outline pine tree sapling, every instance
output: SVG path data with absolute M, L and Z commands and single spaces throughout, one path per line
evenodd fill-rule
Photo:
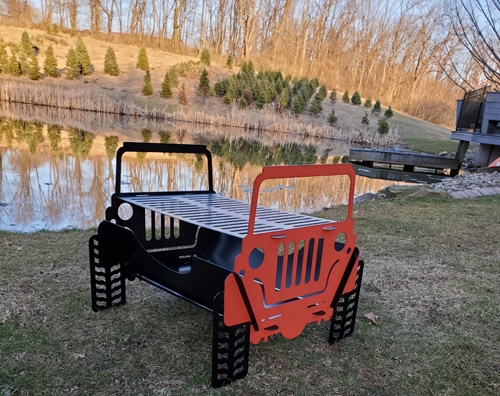
M 365 101 L 364 106 L 366 108 L 371 108 L 372 106 L 371 98 L 367 98 Z
M 351 102 L 352 104 L 357 106 L 361 104 L 361 101 L 360 94 L 356 91 L 353 95 L 351 99 Z
M 30 69 L 29 74 L 29 78 L 32 80 L 39 80 L 42 76 L 40 72 L 40 70 L 37 57 L 33 55 L 31 57 Z
M 365 111 L 365 113 L 362 119 L 362 124 L 368 125 L 369 123 L 369 119 L 368 112 Z
M 342 102 L 345 103 L 349 103 L 350 101 L 350 99 L 348 91 L 345 91 L 342 97 Z
M 92 67 L 89 55 L 85 45 L 81 36 L 79 34 L 75 46 L 75 50 L 77 54 L 79 65 L 80 63 L 81 73 L 84 75 L 90 75 L 92 72 Z
M 167 71 L 165 75 L 164 80 L 162 83 L 160 95 L 162 98 L 171 99 L 173 96 L 173 92 L 172 94 L 170 75 L 168 71 Z
M 33 54 L 33 45 L 27 32 L 28 31 L 23 31 L 21 38 L 21 50 L 25 55 L 30 56 Z
M 14 54 L 13 53 L 9 59 L 8 64 L 7 70 L 8 68 L 8 72 L 14 76 L 19 76 L 22 74 L 20 62 L 18 60 L 16 55 Z
M 337 90 L 334 88 L 331 92 L 329 97 L 332 103 L 335 103 L 337 98 Z
M 136 68 L 145 71 L 149 70 L 149 63 L 147 53 L 145 48 L 141 47 L 139 51 L 138 58 L 136 65 Z
M 45 76 L 54 77 L 59 77 L 59 73 L 57 61 L 53 49 L 51 44 L 46 51 L 46 56 L 44 62 L 43 69 Z
M 384 135 L 388 133 L 390 128 L 389 125 L 389 124 L 386 118 L 380 118 L 378 122 L 378 131 L 380 135 Z
M 108 47 L 105 55 L 104 64 L 104 73 L 113 76 L 118 76 L 119 72 L 115 53 L 112 47 Z
M 388 119 L 389 119 L 394 116 L 391 106 L 389 106 L 389 108 L 385 111 L 384 116 Z
M 186 92 L 185 84 L 184 81 L 181 85 L 181 86 L 178 93 L 178 100 L 179 104 L 183 106 L 188 105 L 187 95 Z
M 325 85 L 322 85 L 319 89 L 318 93 L 320 94 L 321 98 L 321 100 L 324 100 L 327 96 L 327 89 Z
M 2 39 L 0 42 L 0 73 L 4 73 L 8 72 L 8 65 L 9 63 L 8 54 L 4 43 Z
M 68 51 L 66 58 L 66 68 L 65 72 L 68 79 L 75 79 L 80 76 L 81 72 L 81 69 L 80 64 L 78 60 L 78 56 L 74 48 L 71 47 Z
M 228 54 L 226 61 L 226 64 L 227 68 L 231 70 L 233 67 L 233 60 L 231 54 Z
M 153 89 L 151 81 L 151 77 L 149 69 L 145 72 L 144 83 L 142 90 L 142 92 L 144 96 L 148 96 L 152 95 L 153 91 Z
M 372 114 L 379 115 L 381 112 L 381 104 L 379 100 L 377 100 L 372 110 Z
M 200 62 L 203 64 L 207 66 L 210 66 L 210 53 L 208 49 L 206 47 L 202 49 L 200 56 Z
M 328 124 L 332 127 L 336 125 L 337 121 L 337 116 L 335 115 L 335 111 L 332 107 L 332 110 L 329 115 L 327 120 Z
M 322 100 L 319 98 L 322 96 L 316 96 L 310 107 L 310 110 L 312 114 L 317 115 L 321 113 L 323 109 L 322 108 Z
M 209 96 L 210 92 L 210 84 L 208 74 L 208 73 L 205 68 L 201 73 L 197 92 L 198 96 L 205 98 Z

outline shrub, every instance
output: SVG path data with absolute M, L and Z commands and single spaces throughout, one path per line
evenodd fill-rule
M 144 71 L 148 71 L 149 69 L 149 63 L 147 53 L 145 48 L 141 47 L 138 54 L 138 59 L 136 64 L 136 68 L 137 68 Z
M 373 106 L 372 105 L 371 98 L 367 98 L 365 101 L 364 106 L 365 108 L 369 108 Z
M 329 125 L 333 127 L 334 126 L 336 125 L 337 121 L 338 120 L 336 114 L 335 116 L 335 111 L 332 107 L 332 110 L 329 115 L 327 121 Z
M 151 77 L 149 69 L 145 72 L 144 83 L 142 90 L 142 92 L 144 96 L 148 96 L 152 95 L 153 91 L 153 89 L 151 81 Z
M 89 55 L 85 45 L 81 36 L 79 34 L 75 45 L 75 49 L 77 56 L 79 64 L 80 64 L 81 72 L 84 75 L 90 75 L 92 72 L 92 67 Z
M 357 106 L 361 104 L 361 101 L 360 94 L 356 91 L 353 95 L 351 99 L 351 103 Z
M 342 102 L 345 103 L 349 103 L 350 99 L 349 101 L 349 95 L 348 91 L 345 91 L 342 97 Z
M 381 112 L 381 104 L 379 100 L 377 100 L 372 110 L 372 114 L 379 115 Z
M 210 66 L 210 53 L 208 49 L 206 47 L 202 49 L 200 56 L 200 62 L 203 64 L 207 66 Z
M 45 75 L 51 77 L 59 77 L 59 73 L 57 61 L 56 57 L 55 57 L 52 45 L 50 45 L 47 50 L 43 68 L 44 72 Z
M 68 51 L 66 58 L 66 68 L 65 72 L 68 79 L 75 79 L 80 76 L 81 72 L 81 68 L 80 64 L 78 60 L 78 56 L 74 48 L 71 47 Z
M 365 111 L 365 113 L 362 119 L 362 124 L 368 125 L 369 123 L 369 119 L 368 112 Z
M 385 111 L 384 116 L 388 119 L 389 119 L 394 116 L 391 106 L 389 106 L 389 108 Z
M 378 130 L 379 134 L 384 135 L 388 133 L 390 128 L 389 125 L 389 124 L 386 118 L 380 118 L 378 122 Z
M 231 70 L 233 66 L 233 60 L 231 54 L 228 54 L 226 61 L 226 66 Z
M 119 72 L 115 53 L 112 47 L 108 47 L 105 55 L 104 64 L 104 73 L 113 76 L 118 76 Z
M 168 71 L 167 71 L 164 78 L 161 88 L 160 96 L 167 99 L 172 99 L 173 95 L 171 87 L 170 75 Z
M 180 105 L 188 105 L 187 95 L 186 92 L 185 83 L 183 82 L 179 90 L 178 95 L 178 101 Z

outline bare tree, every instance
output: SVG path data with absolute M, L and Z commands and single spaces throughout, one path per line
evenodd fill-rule
M 478 64 L 484 69 L 484 75 L 485 79 L 494 85 L 496 89 L 500 89 L 500 0 L 454 0 L 451 7 L 451 25 L 455 34 L 460 42 Z

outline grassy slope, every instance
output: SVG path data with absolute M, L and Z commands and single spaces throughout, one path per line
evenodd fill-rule
M 470 200 L 380 200 L 357 205 L 355 215 L 358 243 L 366 264 L 355 335 L 332 346 L 327 344 L 328 324 L 310 326 L 295 340 L 284 340 L 281 336 L 251 348 L 248 377 L 226 388 L 210 390 L 210 369 L 211 315 L 141 282 L 128 283 L 127 305 L 93 314 L 90 307 L 87 241 L 91 231 L 25 234 L 0 233 L 0 390 L 1 394 L 77 395 L 186 395 L 197 394 L 230 395 L 429 395 L 433 394 L 480 395 L 498 394 L 500 387 L 500 261 L 497 226 L 500 222 L 500 196 Z M 376 326 L 362 316 L 371 311 L 380 318 Z M 335 216 L 333 210 L 322 212 L 320 216 Z
M 177 98 L 166 100 L 158 95 L 167 68 L 186 61 L 197 62 L 199 58 L 169 53 L 148 48 L 148 54 L 154 91 L 151 97 L 144 97 L 141 92 L 145 73 L 135 68 L 139 47 L 131 45 L 116 44 L 84 37 L 84 41 L 95 69 L 94 73 L 77 81 L 70 81 L 63 77 L 57 79 L 45 78 L 42 83 L 68 87 L 83 86 L 91 86 L 105 90 L 112 99 L 133 102 L 142 107 L 163 109 L 173 111 L 178 109 Z M 457 143 L 450 141 L 450 131 L 445 128 L 395 112 L 395 116 L 391 121 L 391 127 L 397 129 L 402 141 L 415 150 L 433 153 L 444 151 L 455 151 Z M 74 45 L 76 38 L 65 34 L 51 36 L 40 30 L 28 30 L 33 43 L 40 47 L 39 63 L 42 68 L 46 50 L 49 45 L 53 46 L 61 71 L 64 67 L 66 55 L 70 47 Z M 377 130 L 377 117 L 370 117 L 370 124 L 366 126 L 360 123 L 366 108 L 345 104 L 340 101 L 341 92 L 339 92 L 339 100 L 335 105 L 339 128 L 360 132 Z M 229 108 L 218 99 L 212 98 L 205 101 L 198 100 L 195 91 L 199 78 L 198 71 L 194 71 L 182 80 L 186 83 L 189 104 L 184 110 L 189 111 L 198 109 L 210 113 L 226 114 Z M 103 74 L 105 52 L 110 45 L 114 48 L 121 73 L 117 78 Z M 224 59 L 212 59 L 212 64 L 209 68 L 209 76 L 212 84 L 236 71 L 236 67 L 231 73 L 224 65 Z M 333 106 L 327 99 L 323 104 L 323 111 L 320 116 L 302 115 L 300 119 L 310 124 L 324 125 Z M 0 26 L 0 36 L 8 43 L 20 43 L 21 35 L 24 29 L 12 27 Z M 20 77 L 17 81 L 29 81 L 28 77 Z M 323 82 L 328 86 L 328 81 Z

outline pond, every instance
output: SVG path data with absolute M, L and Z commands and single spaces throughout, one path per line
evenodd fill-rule
M 252 182 L 265 165 L 332 163 L 342 162 L 350 149 L 345 143 L 329 140 L 320 140 L 303 136 L 228 129 L 194 124 L 159 122 L 108 115 L 5 105 L 0 106 L 0 229 L 19 232 L 33 232 L 39 230 L 85 229 L 97 226 L 102 219 L 115 187 L 115 153 L 124 141 L 134 141 L 205 144 L 213 154 L 215 191 L 226 196 L 249 202 Z M 134 153 L 125 158 L 122 173 L 122 191 L 129 189 L 141 190 L 199 188 L 205 174 L 196 158 L 163 155 L 159 157 Z M 277 188 L 282 192 L 278 195 L 268 195 L 262 204 L 296 212 L 311 212 L 334 205 L 343 205 L 346 201 L 345 186 L 342 180 L 322 181 L 305 179 L 292 181 Z M 357 177 L 356 196 L 369 192 L 376 192 L 394 182 Z

